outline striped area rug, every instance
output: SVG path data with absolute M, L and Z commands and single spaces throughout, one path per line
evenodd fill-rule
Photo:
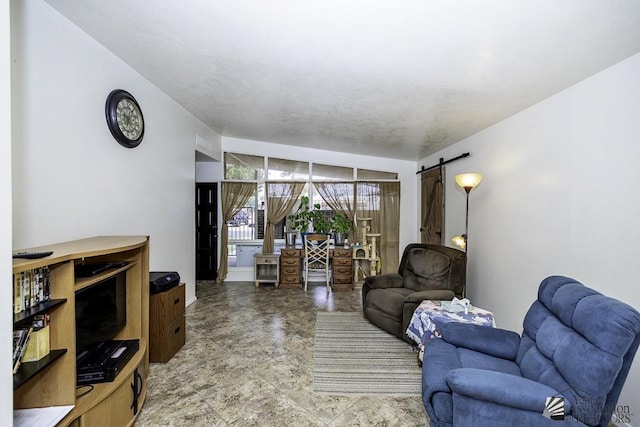
M 313 383 L 314 393 L 337 395 L 368 395 L 417 396 L 421 395 L 421 370 L 417 364 L 416 354 L 409 344 L 385 332 L 369 323 L 360 312 L 317 312 L 314 357 Z

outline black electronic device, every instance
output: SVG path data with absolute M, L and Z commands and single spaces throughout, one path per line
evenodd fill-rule
M 176 272 L 149 272 L 150 282 L 150 293 L 154 294 L 166 291 L 176 286 L 180 283 L 180 275 Z
M 120 262 L 93 263 L 79 264 L 75 266 L 75 277 L 91 277 L 109 270 L 119 268 L 127 265 L 127 262 L 124 261 Z
M 43 258 L 49 256 L 53 254 L 53 251 L 24 251 L 22 252 L 18 252 L 13 254 L 13 259 L 21 258 L 24 259 L 36 259 Z
M 121 340 L 106 341 L 101 343 L 90 351 L 82 352 L 77 359 L 77 384 L 80 385 L 107 382 L 113 381 L 117 375 L 132 357 L 139 350 L 139 339 Z

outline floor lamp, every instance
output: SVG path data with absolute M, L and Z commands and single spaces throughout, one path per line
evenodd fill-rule
M 468 229 L 469 207 L 469 194 L 471 190 L 478 186 L 482 179 L 482 175 L 478 173 L 463 173 L 455 176 L 455 180 L 458 186 L 462 187 L 466 193 L 466 206 L 465 229 L 465 234 L 452 238 L 453 243 L 461 249 L 467 252 L 468 246 Z
M 477 173 L 463 173 L 455 176 L 455 180 L 458 186 L 462 187 L 465 191 L 466 195 L 466 205 L 465 228 L 465 232 L 463 235 L 454 237 L 452 240 L 460 249 L 464 250 L 465 254 L 468 252 L 468 229 L 469 207 L 469 193 L 477 186 L 478 186 L 482 179 L 482 175 Z M 462 296 L 466 298 L 466 285 L 465 285 Z

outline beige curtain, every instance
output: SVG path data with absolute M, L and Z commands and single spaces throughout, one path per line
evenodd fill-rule
M 356 187 L 354 182 L 313 182 L 315 188 L 323 199 L 331 208 L 334 212 L 343 214 L 355 224 L 355 216 L 356 212 L 355 205 L 355 193 Z M 349 242 L 353 242 L 357 240 L 355 234 L 355 226 L 348 236 Z
M 228 270 L 228 226 L 227 222 L 240 212 L 250 198 L 256 194 L 256 183 L 252 182 L 223 182 L 221 184 L 222 219 L 222 229 L 220 234 L 221 238 L 221 251 L 218 272 L 216 282 L 223 282 L 226 278 Z
M 305 186 L 305 182 L 274 182 L 266 181 L 267 207 L 267 219 L 262 253 L 272 253 L 274 249 L 275 224 L 283 220 L 293 207 L 298 199 Z
M 399 231 L 400 209 L 400 182 L 373 182 L 357 182 L 357 199 L 358 205 L 357 218 L 371 218 L 370 227 L 370 233 L 378 233 L 382 235 L 376 239 L 378 251 L 381 261 L 382 273 L 392 273 L 397 271 L 399 260 Z

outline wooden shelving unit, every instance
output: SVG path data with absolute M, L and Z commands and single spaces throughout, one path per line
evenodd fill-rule
M 23 363 L 14 377 L 14 409 L 29 409 L 37 413 L 39 407 L 44 415 L 49 407 L 67 407 L 68 414 L 57 424 L 61 426 L 97 426 L 132 425 L 144 401 L 149 361 L 148 352 L 149 320 L 149 254 L 148 236 L 102 236 L 34 248 L 21 249 L 20 251 L 51 250 L 54 254 L 45 258 L 29 260 L 19 259 L 13 261 L 13 275 L 45 266 L 49 266 L 51 300 L 14 315 L 14 325 L 29 321 L 34 315 L 46 313 L 50 314 L 50 353 L 39 361 Z M 87 388 L 76 388 L 75 294 L 78 290 L 116 274 L 126 270 L 127 284 L 127 324 L 114 339 L 137 339 L 141 342 L 139 350 L 112 382 L 97 384 L 86 395 Z M 116 262 L 127 261 L 125 266 L 107 271 L 90 278 L 76 279 L 74 272 L 77 265 L 87 262 Z

